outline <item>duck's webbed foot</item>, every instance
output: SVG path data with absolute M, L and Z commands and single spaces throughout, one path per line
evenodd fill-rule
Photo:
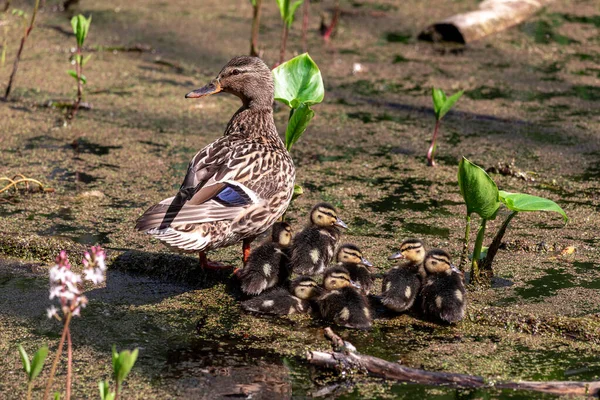
M 234 268 L 233 266 L 222 264 L 223 263 L 208 260 L 208 259 L 205 252 L 199 252 L 199 261 L 202 269 L 205 270 L 217 270 L 230 269 Z

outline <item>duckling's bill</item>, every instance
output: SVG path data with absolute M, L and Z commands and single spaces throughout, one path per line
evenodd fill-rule
M 218 79 L 215 79 L 208 84 L 201 88 L 188 93 L 185 96 L 185 98 L 199 98 L 204 97 L 221 92 L 222 88 Z
M 334 225 L 338 226 L 344 229 L 348 229 L 348 226 L 338 217 L 335 222 Z
M 398 252 L 388 257 L 389 260 L 393 260 L 404 259 L 405 257 L 403 253 L 402 252 Z

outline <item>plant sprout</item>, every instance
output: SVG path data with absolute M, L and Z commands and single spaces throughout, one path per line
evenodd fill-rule
M 115 392 L 110 391 L 110 384 L 106 381 L 101 381 L 98 383 L 101 400 L 118 400 L 122 383 L 126 379 L 137 359 L 138 353 L 138 349 L 131 351 L 127 350 L 117 353 L 115 344 L 112 346 L 112 354 L 113 376 L 115 382 Z
M 436 141 L 442 119 L 446 114 L 450 110 L 463 94 L 462 90 L 447 98 L 443 90 L 440 89 L 432 88 L 432 97 L 436 120 L 434 131 L 431 144 L 427 153 L 428 166 L 435 166 L 434 155 L 436 148 Z
M 27 396 L 27 400 L 31 399 L 33 384 L 33 382 L 42 370 L 44 363 L 48 353 L 48 347 L 44 346 L 37 350 L 32 359 L 31 362 L 27 353 L 20 343 L 18 349 L 20 355 L 24 370 L 27 376 L 28 382 Z
M 250 0 L 253 7 L 253 16 L 251 32 L 250 55 L 256 57 L 259 55 L 257 43 L 258 43 L 258 38 L 260 23 L 260 16 L 262 0 Z
M 279 64 L 283 63 L 285 56 L 288 34 L 292 24 L 294 20 L 295 13 L 298 8 L 302 4 L 304 0 L 297 0 L 292 3 L 288 0 L 277 0 L 277 2 L 283 24 L 281 43 L 280 52 Z
M 458 181 L 463 198 L 467 207 L 466 226 L 463 250 L 459 267 L 462 271 L 466 262 L 468 248 L 471 218 L 472 213 L 478 214 L 481 218 L 481 222 L 476 239 L 471 262 L 471 281 L 476 284 L 484 280 L 489 281 L 493 275 L 492 264 L 505 232 L 510 222 L 519 212 L 534 211 L 540 211 L 555 212 L 561 214 L 566 222 L 567 216 L 563 209 L 551 200 L 536 196 L 519 193 L 511 193 L 504 191 L 499 191 L 495 183 L 484 170 L 463 157 L 459 165 L 458 176 Z M 504 221 L 486 252 L 485 257 L 481 256 L 487 221 L 495 219 L 498 212 L 502 203 L 511 211 Z
M 292 147 L 300 138 L 307 128 L 309 123 L 314 116 L 314 112 L 310 107 L 323 101 L 324 95 L 324 87 L 322 77 L 319 68 L 309 55 L 305 53 L 294 58 L 282 64 L 273 70 L 275 86 L 275 99 L 291 107 L 285 134 L 285 145 L 287 150 L 291 151 Z M 302 194 L 303 190 L 299 185 L 295 185 L 294 192 L 294 198 Z
M 21 40 L 20 46 L 14 61 L 13 68 L 6 89 L 4 97 L 5 101 L 9 97 L 19 64 L 20 60 L 24 47 L 25 43 L 31 32 L 34 26 L 35 20 L 39 6 L 40 1 L 36 0 L 34 6 L 31 19 L 29 25 L 25 29 L 24 34 Z M 6 8 L 10 6 L 10 2 L 7 2 Z
M 66 72 L 77 81 L 77 96 L 72 108 L 70 118 L 74 118 L 79 108 L 83 93 L 83 85 L 87 84 L 87 80 L 83 73 L 83 68 L 90 58 L 91 54 L 84 58 L 82 54 L 82 48 L 90 27 L 92 18 L 91 15 L 87 20 L 82 14 L 75 16 L 70 20 L 73 30 L 76 37 L 77 45 L 76 53 L 74 58 L 76 69 L 74 70 L 69 70 Z

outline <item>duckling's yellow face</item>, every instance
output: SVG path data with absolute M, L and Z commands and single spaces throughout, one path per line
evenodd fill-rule
M 335 290 L 350 286 L 352 283 L 350 277 L 348 273 L 342 272 L 333 272 L 327 275 L 324 280 L 323 285 L 326 290 Z
M 337 263 L 347 263 L 360 264 L 364 265 L 368 267 L 372 267 L 374 265 L 366 259 L 361 252 L 356 246 L 352 245 L 344 245 L 339 248 L 336 258 Z
M 450 273 L 452 269 L 451 261 L 449 256 L 446 252 L 442 251 L 432 251 L 427 254 L 425 258 L 424 265 L 426 272 L 429 274 Z
M 290 245 L 292 238 L 292 231 L 291 226 L 287 225 L 279 232 L 278 243 L 283 247 L 287 247 Z
M 423 262 L 426 253 L 423 242 L 419 240 L 415 239 L 410 239 L 405 241 L 401 244 L 400 251 L 396 253 L 389 257 L 390 261 L 391 260 L 405 259 L 413 263 L 419 264 Z
M 312 211 L 310 217 L 311 222 L 315 225 L 322 227 L 327 227 L 336 226 L 347 229 L 347 225 L 337 216 L 336 210 L 332 207 L 328 205 L 317 205 Z
M 301 281 L 294 289 L 294 295 L 299 298 L 305 300 L 309 300 L 316 297 L 320 294 L 320 289 L 318 285 L 315 281 L 311 280 L 307 280 L 305 281 Z

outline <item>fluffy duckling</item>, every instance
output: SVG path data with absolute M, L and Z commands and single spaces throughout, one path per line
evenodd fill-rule
M 427 276 L 421 292 L 422 298 L 422 307 L 423 311 L 427 316 L 447 322 L 452 323 L 460 321 L 464 316 L 466 306 L 465 291 L 463 276 L 451 263 L 449 254 L 443 250 L 437 249 L 432 249 L 425 255 L 424 266 Z
M 279 287 L 264 293 L 259 296 L 241 303 L 242 308 L 249 312 L 272 315 L 289 315 L 299 313 L 308 313 L 311 309 L 310 301 L 318 296 L 322 293 L 322 289 L 311 277 L 299 277 L 292 282 L 289 291 L 284 288 Z
M 290 274 L 289 265 L 289 247 L 291 243 L 292 235 L 292 230 L 290 225 L 286 221 L 273 224 L 271 241 L 263 244 L 252 251 L 244 268 L 237 273 L 237 277 L 241 282 L 241 287 L 243 292 L 250 295 L 258 295 L 267 289 L 284 282 L 288 279 Z
M 390 260 L 396 260 L 403 259 L 408 261 L 401 265 L 394 267 L 385 274 L 382 284 L 381 300 L 385 307 L 393 311 L 400 312 L 406 311 L 412 307 L 421 288 L 422 281 L 425 277 L 425 273 L 422 264 L 425 257 L 425 250 L 424 243 L 418 239 L 408 239 L 402 242 L 399 252 L 389 257 Z
M 291 252 L 291 261 L 293 272 L 304 275 L 314 275 L 323 272 L 333 258 L 336 245 L 341 235 L 339 228 L 347 229 L 347 225 L 338 217 L 335 209 L 332 205 L 325 203 L 319 203 L 312 208 L 310 215 L 310 224 L 302 231 L 294 237 Z
M 371 314 L 366 298 L 356 289 L 354 288 L 348 271 L 344 267 L 334 266 L 325 271 L 323 286 L 326 292 L 317 299 L 322 317 L 341 326 L 358 329 L 370 329 L 372 325 Z
M 346 268 L 350 275 L 350 279 L 360 285 L 362 292 L 366 295 L 368 295 L 373 285 L 374 281 L 369 269 L 373 264 L 368 261 L 363 255 L 360 249 L 356 246 L 352 244 L 345 244 L 339 247 L 336 257 L 337 265 Z

